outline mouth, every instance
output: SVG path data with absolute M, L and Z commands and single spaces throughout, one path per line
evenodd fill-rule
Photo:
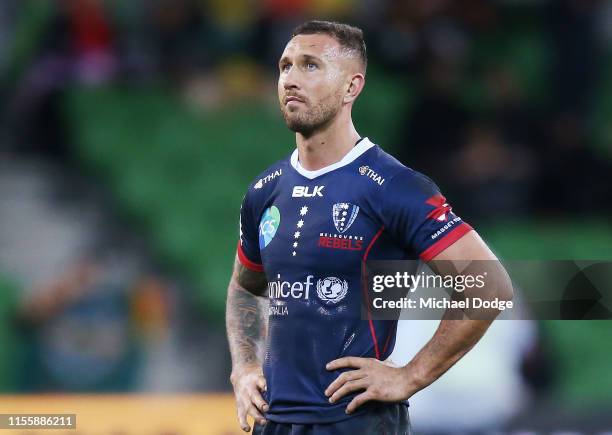
M 293 102 L 296 103 L 304 103 L 304 100 L 296 96 L 287 96 L 284 101 L 286 105 Z

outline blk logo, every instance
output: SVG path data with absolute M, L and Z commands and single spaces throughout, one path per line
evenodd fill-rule
M 304 198 L 315 197 L 323 197 L 323 190 L 325 186 L 316 186 L 313 188 L 306 186 L 294 186 L 292 194 L 292 197 L 297 198 L 306 197 Z

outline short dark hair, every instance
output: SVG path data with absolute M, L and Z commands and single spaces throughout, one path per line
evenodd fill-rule
M 291 36 L 292 38 L 298 35 L 321 34 L 326 34 L 334 38 L 339 42 L 341 46 L 351 51 L 355 51 L 362 62 L 364 73 L 367 67 L 367 55 L 365 42 L 363 36 L 363 32 L 360 28 L 346 24 L 337 22 L 318 20 L 310 20 L 296 27 L 293 31 Z

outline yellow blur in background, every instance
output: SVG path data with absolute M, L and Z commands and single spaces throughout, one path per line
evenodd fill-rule
M 243 433 L 237 423 L 233 397 L 227 394 L 209 394 L 205 395 L 36 395 L 4 396 L 0 397 L 0 408 L 4 414 L 76 414 L 76 430 L 62 429 L 30 429 L 2 430 L 2 435 L 63 434 L 96 435 L 120 434 L 125 435 L 196 435 L 230 435 Z

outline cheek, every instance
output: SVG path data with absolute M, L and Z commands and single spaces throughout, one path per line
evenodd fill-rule
M 332 104 L 336 104 L 340 97 L 341 93 L 339 88 L 337 84 L 328 82 L 326 86 L 321 88 L 320 92 L 320 96 L 319 100 L 324 102 L 329 105 Z
M 336 100 L 342 94 L 343 82 L 343 76 L 337 71 L 333 70 L 326 73 L 325 80 L 325 93 L 328 99 Z
M 331 68 L 326 71 L 326 79 L 328 82 L 338 84 L 342 76 L 342 74 L 340 70 L 336 68 Z
M 316 80 L 312 80 L 308 82 L 306 91 L 308 96 L 310 94 L 312 102 L 326 102 L 333 98 L 336 93 L 335 83 L 328 80 L 327 76 L 320 78 Z

